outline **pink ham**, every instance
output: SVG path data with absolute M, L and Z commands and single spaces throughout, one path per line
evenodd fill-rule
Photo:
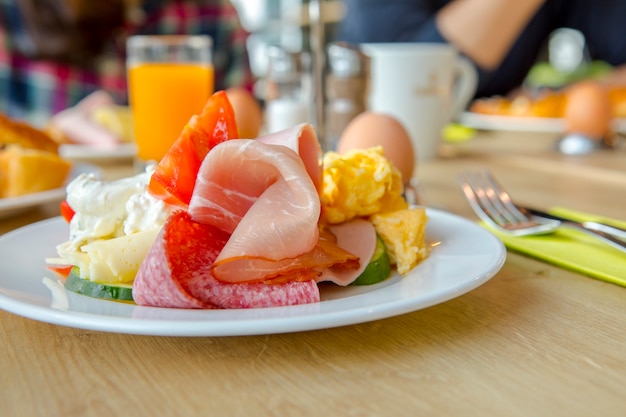
M 294 151 L 299 155 L 303 162 L 309 175 L 318 191 L 321 191 L 323 170 L 321 164 L 322 150 L 313 127 L 309 124 L 301 124 L 294 127 L 280 131 L 258 137 L 256 140 L 263 143 L 286 146 Z
M 299 155 L 287 147 L 266 144 L 253 140 L 242 139 L 224 142 L 213 148 L 202 163 L 189 207 L 189 213 L 194 221 L 216 227 L 232 235 L 215 262 L 222 266 L 213 272 L 218 280 L 226 282 L 258 282 L 264 280 L 274 267 L 273 261 L 287 262 L 314 249 L 319 241 L 318 221 L 320 213 L 320 203 L 318 193 Z
M 363 219 L 355 219 L 349 222 L 331 226 L 328 228 L 336 237 L 338 246 L 359 257 L 360 264 L 358 269 L 350 268 L 325 268 L 320 276 L 317 280 L 318 282 L 329 281 L 341 286 L 345 286 L 350 284 L 355 281 L 367 266 L 375 251 L 376 247 L 376 232 L 372 223 Z
M 67 139 L 76 144 L 88 145 L 104 149 L 112 149 L 119 146 L 120 140 L 117 136 L 103 127 L 91 120 L 91 113 L 98 108 L 115 105 L 115 103 L 111 95 L 103 90 L 97 90 L 86 97 L 73 107 L 64 110 L 54 115 L 51 119 L 48 127 L 54 132 L 59 132 Z
M 218 282 L 211 274 L 211 266 L 228 239 L 229 235 L 213 226 L 201 224 L 191 220 L 188 212 L 178 211 L 169 218 L 141 266 L 133 284 L 133 298 L 138 305 L 177 308 L 257 308 L 312 303 L 320 300 L 318 287 L 314 281 L 296 282 L 281 284 L 234 284 Z

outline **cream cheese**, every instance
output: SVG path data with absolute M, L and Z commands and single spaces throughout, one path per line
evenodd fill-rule
M 74 179 L 67 187 L 67 200 L 75 213 L 69 225 L 70 229 L 69 247 L 73 250 L 77 250 L 84 245 L 98 239 L 109 239 L 132 234 L 155 227 L 160 228 L 175 208 L 155 198 L 148 193 L 147 186 L 155 166 L 149 166 L 146 171 L 135 176 L 113 181 L 105 181 L 97 179 L 93 174 L 83 174 Z

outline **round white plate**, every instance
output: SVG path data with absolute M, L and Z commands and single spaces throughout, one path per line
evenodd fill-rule
M 486 130 L 519 131 L 557 133 L 563 133 L 565 127 L 564 120 L 560 118 L 524 117 L 487 115 L 470 112 L 464 112 L 459 117 L 458 122 L 463 125 L 477 129 Z M 626 119 L 621 118 L 614 120 L 614 128 L 616 132 L 622 133 L 626 133 Z
M 25 210 L 31 208 L 48 203 L 63 200 L 66 195 L 66 190 L 64 186 L 56 189 L 14 197 L 0 199 L 0 218 L 9 217 Z M 83 163 L 74 163 L 72 169 L 68 178 L 68 182 L 80 174 L 85 173 L 94 172 L 99 178 L 101 175 L 101 169 L 91 164 Z
M 101 161 L 131 159 L 136 155 L 136 145 L 133 143 L 125 143 L 109 149 L 103 149 L 88 145 L 79 145 L 67 144 L 59 146 L 59 154 L 63 157 L 69 159 L 76 159 L 94 161 Z
M 295 306 L 236 310 L 191 310 L 145 307 L 85 297 L 65 290 L 46 269 L 44 257 L 56 257 L 55 246 L 67 239 L 67 226 L 61 218 L 54 218 L 27 226 L 0 237 L 0 308 L 21 316 L 49 323 L 92 330 L 145 335 L 190 336 L 225 336 L 282 333 L 335 327 L 377 320 L 425 308 L 457 297 L 483 284 L 499 271 L 506 259 L 506 251 L 501 241 L 487 230 L 468 220 L 438 210 L 428 210 L 427 240 L 433 245 L 431 255 L 403 278 L 396 275 L 381 283 L 369 286 L 353 287 L 321 286 L 321 303 Z

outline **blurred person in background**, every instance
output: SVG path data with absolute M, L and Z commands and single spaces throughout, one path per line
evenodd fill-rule
M 25 120 L 36 125 L 44 125 L 52 115 L 72 106 L 96 90 L 105 90 L 113 96 L 118 104 L 127 104 L 125 53 L 125 43 L 128 36 L 138 34 L 207 34 L 213 38 L 213 63 L 215 70 L 215 90 L 238 86 L 251 90 L 254 80 L 250 70 L 246 46 L 247 32 L 242 28 L 236 10 L 227 0 L 113 0 L 99 1 L 77 0 L 0 0 L 0 112 L 11 117 Z
M 603 61 L 615 67 L 623 66 L 615 71 L 614 81 L 626 84 L 626 72 L 623 65 L 626 61 L 626 0 L 604 0 L 593 2 L 586 0 L 344 0 L 347 10 L 339 35 L 339 39 L 353 43 L 380 42 L 431 42 L 452 44 L 462 53 L 473 61 L 479 72 L 479 83 L 476 96 L 483 97 L 497 95 L 505 95 L 521 85 L 540 54 L 550 35 L 556 29 L 565 27 L 579 30 L 585 37 L 590 59 Z

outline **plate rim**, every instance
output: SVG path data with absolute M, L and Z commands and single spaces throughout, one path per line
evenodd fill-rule
M 547 117 L 515 116 L 485 114 L 468 111 L 463 111 L 458 118 L 458 123 L 477 129 L 488 130 L 516 131 L 529 132 L 562 133 L 565 127 L 565 122 L 563 118 Z M 626 118 L 615 118 L 613 122 L 615 130 L 619 133 L 626 133 Z
M 98 146 L 78 144 L 64 144 L 59 147 L 59 154 L 66 159 L 73 159 L 94 161 L 124 160 L 135 158 L 137 151 L 135 143 L 122 143 L 110 149 L 104 148 L 98 148 Z
M 501 240 L 491 232 L 477 224 L 457 215 L 435 209 L 427 208 L 427 214 L 441 221 L 452 218 L 462 223 L 467 228 L 480 233 L 482 238 L 489 239 L 489 245 L 496 249 L 486 269 L 470 279 L 464 279 L 424 298 L 412 297 L 389 301 L 377 305 L 365 304 L 357 308 L 352 307 L 345 310 L 331 308 L 347 298 L 328 300 L 306 305 L 242 310 L 181 310 L 184 314 L 202 316 L 208 314 L 215 317 L 201 320 L 180 320 L 110 316 L 81 311 L 61 310 L 16 299 L 6 294 L 5 282 L 0 282 L 0 308 L 14 314 L 38 321 L 73 328 L 125 334 L 161 336 L 240 336 L 288 333 L 324 329 L 369 322 L 400 315 L 423 309 L 451 300 L 469 292 L 490 280 L 502 267 L 506 259 L 506 249 Z M 0 246 L 20 234 L 24 234 L 62 221 L 58 216 L 16 229 L 0 237 Z M 156 313 L 165 312 L 171 316 L 178 314 L 177 310 L 151 307 L 142 307 L 129 304 L 129 309 Z M 391 277 L 392 282 L 371 291 L 354 295 L 366 298 L 388 286 L 401 285 L 403 278 Z M 255 311 L 262 315 L 274 313 L 279 315 L 257 319 L 251 318 Z M 90 304 L 116 302 L 84 298 Z M 6 273 L 6 267 L 0 266 L 0 273 Z M 307 310 L 318 310 L 313 314 L 307 314 Z M 230 314 L 236 318 L 222 319 Z M 330 311 L 323 311 L 327 305 Z M 280 314 L 289 312 L 295 314 Z

